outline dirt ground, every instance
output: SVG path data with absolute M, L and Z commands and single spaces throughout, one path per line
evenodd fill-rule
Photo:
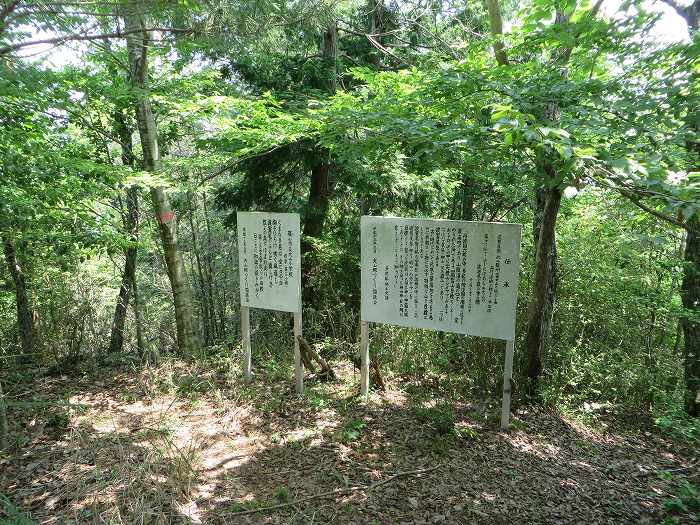
M 0 507 L 0 523 L 21 523 L 21 514 L 38 523 L 181 523 L 272 524 L 585 523 L 696 523 L 691 510 L 669 516 L 668 505 L 687 476 L 697 477 L 697 458 L 683 448 L 648 430 L 595 429 L 553 413 L 531 408 L 519 408 L 508 433 L 497 431 L 498 402 L 437 404 L 428 387 L 395 379 L 385 393 L 373 393 L 366 404 L 356 397 L 358 379 L 350 364 L 341 369 L 338 382 L 325 384 L 309 382 L 306 397 L 294 396 L 290 379 L 261 373 L 252 387 L 242 387 L 229 369 L 190 372 L 172 364 L 153 370 L 126 372 L 103 371 L 101 378 L 42 377 L 30 391 L 18 394 L 30 399 L 63 400 L 71 406 L 49 417 L 35 418 L 22 423 L 22 441 L 11 455 L 0 458 L 0 492 L 6 497 Z

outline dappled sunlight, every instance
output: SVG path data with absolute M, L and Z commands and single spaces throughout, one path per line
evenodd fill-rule
M 66 433 L 54 442 L 46 436 L 34 441 L 32 455 L 17 458 L 3 484 L 37 519 L 86 521 L 97 515 L 126 523 L 145 518 L 199 523 L 227 523 L 352 522 L 361 514 L 364 522 L 396 522 L 418 520 L 449 523 L 498 520 L 507 513 L 517 513 L 523 520 L 564 519 L 571 508 L 592 522 L 611 515 L 620 521 L 635 521 L 645 516 L 656 516 L 672 482 L 652 474 L 664 468 L 683 468 L 687 461 L 674 449 L 665 449 L 656 437 L 599 431 L 541 410 L 528 408 L 517 413 L 511 432 L 498 432 L 490 416 L 496 407 L 488 400 L 471 402 L 442 399 L 429 390 L 412 390 L 411 396 L 397 381 L 384 393 L 373 391 L 366 403 L 354 395 L 353 368 L 340 366 L 337 383 L 309 383 L 305 397 L 295 396 L 288 382 L 261 382 L 246 388 L 246 397 L 222 390 L 190 397 L 144 391 L 140 382 L 74 386 L 70 402 L 82 407 L 71 411 Z M 546 507 L 539 504 L 537 498 L 546 498 Z

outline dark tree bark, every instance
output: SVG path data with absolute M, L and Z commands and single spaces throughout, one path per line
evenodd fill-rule
M 474 182 L 467 174 L 463 174 L 462 179 L 461 208 L 461 220 L 468 221 L 474 221 L 474 207 L 475 203 L 474 198 Z
M 686 386 L 685 410 L 693 416 L 700 416 L 700 217 L 696 216 L 688 222 L 687 227 L 684 274 L 682 285 L 682 296 L 683 306 L 692 314 L 683 318 L 684 346 L 684 374 Z M 689 127 L 695 131 L 695 138 L 687 141 L 686 148 L 694 158 L 694 165 L 690 165 L 693 171 L 700 171 L 700 142 L 697 138 L 700 134 L 700 110 L 696 106 L 688 115 L 686 119 Z M 673 7 L 687 22 L 691 36 L 697 36 L 697 32 L 700 28 L 700 0 L 695 0 L 692 4 L 683 7 L 673 3 Z M 696 83 L 699 79 L 697 73 L 693 73 L 692 78 Z
M 327 157 L 327 152 L 320 152 L 326 155 L 326 160 L 320 161 L 312 168 L 307 206 L 303 226 L 303 239 L 301 243 L 301 255 L 304 262 L 302 280 L 306 297 L 308 298 L 311 291 L 308 285 L 309 256 L 313 248 L 309 238 L 319 238 L 322 233 L 332 191 L 330 185 L 329 175 L 330 171 L 330 163 Z
M 683 306 L 690 314 L 683 317 L 684 349 L 683 355 L 684 361 L 684 374 L 686 387 L 685 408 L 690 415 L 700 416 L 700 219 L 696 216 L 688 223 L 685 256 L 685 264 L 681 292 Z
M 116 303 L 111 330 L 109 351 L 114 354 L 123 351 L 124 329 L 127 311 L 130 300 L 130 295 L 135 284 L 136 274 L 138 210 L 138 189 L 134 186 L 127 189 L 126 198 L 126 214 L 124 218 L 124 227 L 130 238 L 131 245 L 125 251 L 125 262 L 120 289 Z M 119 138 L 122 150 L 121 157 L 123 165 L 133 167 L 134 161 L 132 138 L 132 131 L 128 124 L 123 108 L 118 108 L 115 112 L 114 118 L 115 124 L 115 130 Z M 135 301 L 134 312 L 138 322 L 137 305 Z M 138 352 L 143 352 L 141 347 Z M 137 330 L 141 328 L 137 326 Z
M 9 442 L 9 424 L 7 415 L 6 406 L 2 384 L 0 380 L 0 451 L 7 449 Z
M 332 185 L 330 180 L 331 164 L 330 155 L 325 149 L 319 148 L 318 155 L 318 160 L 312 168 L 311 173 L 308 199 L 303 227 L 303 234 L 304 238 L 301 244 L 301 250 L 302 260 L 307 261 L 303 266 L 302 280 L 305 300 L 311 300 L 312 292 L 308 284 L 309 256 L 312 250 L 312 245 L 308 238 L 319 238 L 322 233 L 332 191 Z M 326 88 L 329 94 L 333 94 L 336 90 L 337 68 L 337 26 L 335 21 L 330 23 L 323 35 L 322 50 L 323 61 L 325 68 Z
M 135 231 L 138 212 L 137 205 L 137 191 L 136 187 L 132 187 L 127 190 L 126 201 L 127 199 L 127 211 L 125 219 L 125 228 L 129 232 L 132 244 L 125 250 L 125 264 L 122 276 L 122 280 L 115 308 L 112 326 L 109 351 L 113 353 L 121 352 L 123 348 L 125 322 L 127 311 L 130 301 L 130 297 L 135 281 L 137 249 L 135 245 L 136 240 Z
M 528 386 L 530 393 L 534 393 L 539 378 L 542 372 L 542 360 L 551 324 L 553 306 L 556 289 L 556 242 L 555 231 L 557 218 L 563 192 L 558 188 L 538 190 L 537 200 L 542 203 L 542 213 L 540 218 L 535 217 L 537 249 L 536 253 L 533 295 L 529 306 L 526 335 L 525 349 L 527 357 L 527 365 L 526 374 L 530 382 Z
M 125 260 L 121 283 L 115 306 L 115 310 L 111 328 L 109 353 L 120 353 L 123 348 L 125 322 L 130 296 L 133 292 L 134 296 L 133 307 L 137 337 L 137 352 L 142 358 L 144 351 L 142 333 L 141 316 L 139 310 L 139 305 L 136 295 L 136 272 L 138 229 L 138 187 L 133 186 L 126 189 L 126 212 L 123 216 L 123 224 L 125 233 L 129 236 L 131 245 L 124 251 Z M 128 113 L 130 105 L 128 100 L 118 98 L 114 101 L 115 107 L 113 115 L 113 122 L 114 132 L 119 142 L 121 150 L 121 161 L 123 166 L 134 168 L 135 164 L 135 158 L 133 150 L 133 129 L 129 122 Z M 115 64 L 109 62 L 107 66 L 111 77 L 116 80 L 121 73 Z M 110 41 L 105 41 L 105 48 L 111 53 L 111 46 Z
M 20 337 L 21 347 L 23 354 L 31 354 L 38 351 L 38 338 L 34 314 L 28 295 L 25 276 L 23 270 L 18 261 L 13 242 L 8 234 L 3 234 L 2 238 L 4 250 L 5 261 L 11 275 L 14 285 L 16 304 L 17 324 Z

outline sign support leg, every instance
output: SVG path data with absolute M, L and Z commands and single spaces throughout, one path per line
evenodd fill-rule
M 369 385 L 369 336 L 368 331 L 369 323 L 366 321 L 361 321 L 361 395 L 366 397 L 368 395 Z
M 243 366 L 245 382 L 249 384 L 252 380 L 252 361 L 250 335 L 250 316 L 249 314 L 250 310 L 248 306 L 241 306 L 241 329 L 243 352 L 244 356 L 243 361 Z
M 298 338 L 302 335 L 302 312 L 294 312 L 294 350 L 295 372 L 295 385 L 297 394 L 301 395 L 304 391 L 304 372 L 301 357 L 299 342 Z
M 506 340 L 505 359 L 503 379 L 504 379 L 503 386 L 502 411 L 500 428 L 504 431 L 508 429 L 510 416 L 510 411 L 512 388 L 512 376 L 513 366 L 514 344 L 514 340 Z

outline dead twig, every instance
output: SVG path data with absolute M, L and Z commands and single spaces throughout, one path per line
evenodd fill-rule
M 422 474 L 436 470 L 443 465 L 438 465 L 430 468 L 401 472 L 395 474 L 384 480 L 375 483 L 371 485 L 366 485 L 350 487 L 341 489 L 337 489 L 298 499 L 291 502 L 231 513 L 234 515 L 245 515 L 274 510 L 295 506 L 315 499 L 327 498 L 359 491 L 365 491 L 369 492 L 381 486 L 389 483 L 399 478 L 414 475 Z
M 671 473 L 680 472 L 688 470 L 694 469 L 700 464 L 700 460 L 686 466 L 673 469 L 666 469 L 652 470 L 636 474 L 635 477 L 644 477 L 657 474 L 664 473 Z

